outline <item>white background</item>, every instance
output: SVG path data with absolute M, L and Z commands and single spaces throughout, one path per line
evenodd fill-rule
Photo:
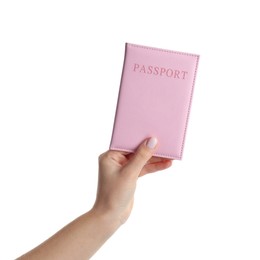
M 7 1 L 0 1 L 0 243 L 0 259 L 13 259 L 37 245 L 92 206 L 95 198 L 97 175 L 97 156 L 108 149 L 113 123 L 124 53 L 124 43 L 127 42 L 193 53 L 201 55 L 185 146 L 183 160 L 174 162 L 173 167 L 168 170 L 141 178 L 138 183 L 135 206 L 130 218 L 93 258 L 97 260 L 106 259 L 175 259 L 180 260 L 201 259 L 260 259 L 260 177 L 259 154 L 260 140 L 259 136 L 260 88 L 259 65 L 260 57 L 259 16 L 258 1 L 139 1 L 48 1 Z

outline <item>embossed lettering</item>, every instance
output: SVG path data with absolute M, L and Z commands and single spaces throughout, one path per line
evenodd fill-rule
M 135 62 L 134 67 L 134 71 L 137 71 L 135 70 L 139 68 L 139 64 L 136 64 Z
M 183 76 L 182 79 L 186 79 L 185 78 L 188 73 L 187 71 L 182 71 Z
M 157 75 L 159 74 L 159 67 L 154 67 L 154 73 L 152 74 Z
M 160 75 L 161 77 L 163 73 L 164 74 L 166 71 L 166 69 L 162 67 L 161 67 L 160 71 Z
M 152 74 L 153 68 L 152 66 L 148 66 L 148 70 L 147 74 Z
M 179 78 L 179 75 L 180 71 L 179 70 L 175 70 L 174 77 L 175 78 Z
M 171 78 L 182 80 L 185 80 L 188 74 L 188 71 L 181 70 L 177 69 L 162 67 L 154 66 L 150 65 L 146 65 L 135 63 L 134 63 L 133 67 L 133 71 L 137 73 L 147 74 L 152 75 Z
M 141 72 L 146 73 L 145 66 L 143 65 L 140 70 L 139 72 Z
M 173 73 L 173 70 L 172 69 L 168 69 L 166 73 L 167 77 L 172 77 Z

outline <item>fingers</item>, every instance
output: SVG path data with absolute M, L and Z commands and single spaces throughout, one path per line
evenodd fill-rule
M 136 177 L 138 177 L 141 171 L 146 164 L 151 158 L 157 147 L 157 144 L 158 142 L 156 138 L 152 137 L 143 142 L 138 148 L 134 155 L 131 158 L 125 168 L 125 170 Z
M 156 151 L 158 142 L 156 138 L 152 137 L 144 141 L 138 148 L 135 153 L 122 152 L 116 151 L 112 151 L 105 153 L 109 157 L 109 161 L 115 165 L 119 167 L 123 167 L 122 169 L 128 177 L 132 177 L 135 179 L 146 174 L 166 169 L 170 167 L 172 163 L 172 160 L 159 157 L 153 157 L 154 152 Z M 101 157 L 105 156 L 103 154 Z
M 151 163 L 158 162 L 166 159 L 164 158 L 158 157 L 152 156 L 154 157 L 150 157 L 152 158 L 148 160 L 147 163 Z M 134 153 L 130 153 L 126 155 L 126 156 L 129 161 L 134 155 Z
M 154 163 L 150 163 L 146 165 L 145 165 L 139 176 L 140 177 L 146 175 L 146 174 L 155 172 L 167 169 L 167 168 L 171 167 L 172 163 L 172 160 L 168 159 L 164 159 L 162 160 Z
M 158 157 L 152 157 L 147 163 L 147 164 L 152 163 L 164 161 L 169 159 Z

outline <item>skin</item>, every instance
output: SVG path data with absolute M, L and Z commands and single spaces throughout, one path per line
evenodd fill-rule
M 168 159 L 158 158 L 152 156 L 157 147 L 157 140 L 153 138 L 145 140 L 133 155 L 125 152 L 115 151 L 107 151 L 99 156 L 99 176 L 96 200 L 91 210 L 77 218 L 40 245 L 17 259 L 22 260 L 60 260 L 75 260 L 90 259 L 95 253 L 120 226 L 125 223 L 130 215 L 133 205 L 134 199 L 134 195 L 138 178 L 149 173 L 160 171 L 170 167 L 173 162 Z

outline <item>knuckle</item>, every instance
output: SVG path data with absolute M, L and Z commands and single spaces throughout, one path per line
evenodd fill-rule
M 98 158 L 99 162 L 101 162 L 107 158 L 108 158 L 108 152 L 107 152 L 100 154 Z
M 113 158 L 113 151 L 109 150 L 105 152 L 100 155 L 99 155 L 98 159 L 100 164 L 103 164 L 107 162 L 112 158 Z
M 103 153 L 99 155 L 98 160 L 99 162 L 103 159 L 104 155 L 104 153 Z

